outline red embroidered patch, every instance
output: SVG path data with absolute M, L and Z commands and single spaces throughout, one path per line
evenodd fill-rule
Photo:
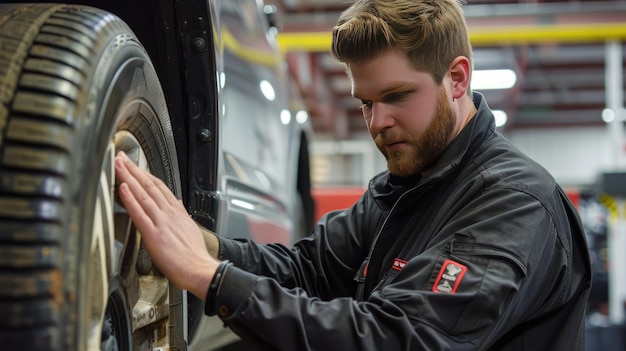
M 437 277 L 433 286 L 432 291 L 435 292 L 451 293 L 455 293 L 463 277 L 467 270 L 467 267 L 461 264 L 451 260 L 445 260 Z
M 400 259 L 399 258 L 395 258 L 393 263 L 392 268 L 399 271 L 403 269 L 404 267 L 408 262 Z

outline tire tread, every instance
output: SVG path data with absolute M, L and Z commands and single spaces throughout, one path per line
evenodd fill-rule
M 0 5 L 0 316 L 0 344 L 31 350 L 58 350 L 73 349 L 74 340 L 71 320 L 77 318 L 76 312 L 61 307 L 76 300 L 75 291 L 64 287 L 76 285 L 76 274 L 63 274 L 72 245 L 67 242 L 78 236 L 77 228 L 68 227 L 63 218 L 67 211 L 65 201 L 71 169 L 71 151 L 75 149 L 76 106 L 86 100 L 86 92 L 81 90 L 92 68 L 91 63 L 96 56 L 99 34 L 92 28 L 115 21 L 102 11 L 79 5 L 45 4 Z

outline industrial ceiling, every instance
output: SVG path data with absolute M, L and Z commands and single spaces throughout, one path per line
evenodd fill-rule
M 626 0 L 604 1 L 544 1 L 468 0 L 464 7 L 474 51 L 474 70 L 509 69 L 516 73 L 517 81 L 510 89 L 478 90 L 485 95 L 491 108 L 506 112 L 508 120 L 501 130 L 508 132 L 521 128 L 561 128 L 603 125 L 602 113 L 607 107 L 624 106 L 624 60 L 626 32 Z M 327 133 L 338 139 L 347 139 L 358 133 L 367 132 L 360 113 L 358 101 L 350 96 L 350 83 L 345 75 L 343 66 L 334 61 L 329 52 L 331 30 L 339 15 L 352 2 L 341 0 L 275 0 L 271 2 L 279 8 L 281 27 L 278 39 L 287 56 L 311 113 L 314 130 L 318 133 Z

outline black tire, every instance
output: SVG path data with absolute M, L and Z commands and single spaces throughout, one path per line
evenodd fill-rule
M 173 137 L 163 93 L 150 59 L 128 26 L 112 14 L 91 7 L 47 4 L 14 5 L 1 4 L 0 9 L 0 317 L 0 348 L 10 350 L 141 350 L 162 346 L 184 348 L 176 343 L 182 340 L 184 332 L 170 326 L 184 326 L 179 308 L 180 291 L 176 291 L 151 264 L 125 211 L 116 199 L 113 157 L 118 150 L 125 150 L 137 162 L 165 181 L 179 197 L 180 183 Z

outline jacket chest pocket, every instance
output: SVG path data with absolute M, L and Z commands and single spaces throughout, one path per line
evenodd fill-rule
M 527 274 L 527 266 L 522 260 L 511 253 L 501 249 L 493 247 L 490 247 L 453 241 L 447 244 L 446 249 L 449 255 L 465 257 L 468 259 L 479 259 L 488 260 L 492 259 L 504 261 L 508 263 L 524 278 Z

